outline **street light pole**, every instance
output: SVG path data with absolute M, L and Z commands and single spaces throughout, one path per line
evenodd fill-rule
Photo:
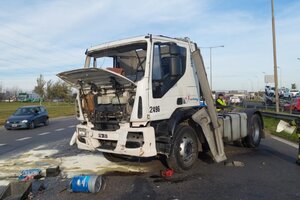
M 210 84 L 211 92 L 213 90 L 212 83 L 212 49 L 215 48 L 224 47 L 224 45 L 219 45 L 221 46 L 217 46 L 203 47 L 199 47 L 202 48 L 209 48 L 210 52 Z
M 272 28 L 273 44 L 273 50 L 274 66 L 274 74 L 275 90 L 275 95 L 276 109 L 276 113 L 280 112 L 279 111 L 279 103 L 278 86 L 277 70 L 277 66 L 276 49 L 276 42 L 275 25 L 274 8 L 274 0 L 271 0 L 272 14 Z
M 282 82 L 282 69 L 278 66 L 276 67 L 279 69 L 280 77 L 280 82 L 279 80 L 280 83 L 279 88 L 282 88 L 283 87 Z

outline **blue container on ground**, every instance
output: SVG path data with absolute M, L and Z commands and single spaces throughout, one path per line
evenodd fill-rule
M 100 176 L 90 175 L 81 175 L 79 176 L 74 176 L 71 181 L 70 184 L 70 185 L 72 192 L 87 192 L 96 193 L 100 191 L 102 184 L 102 177 Z

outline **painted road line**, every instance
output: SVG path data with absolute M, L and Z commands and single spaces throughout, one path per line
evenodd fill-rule
M 65 130 L 65 128 L 62 128 L 54 130 L 57 132 L 60 131 Z
M 0 147 L 3 146 L 7 145 L 5 144 L 0 144 Z
M 16 139 L 16 141 L 21 141 L 33 138 L 31 137 L 23 137 L 25 138 Z
M 68 126 L 68 128 L 72 128 L 76 126 L 77 125 L 70 125 L 72 126 Z
M 291 142 L 276 136 L 272 136 L 270 137 L 276 140 L 286 144 L 295 148 L 298 149 L 299 145 L 298 147 L 298 144 Z
M 41 136 L 44 135 L 50 134 L 52 132 L 45 132 L 43 133 L 37 134 Z

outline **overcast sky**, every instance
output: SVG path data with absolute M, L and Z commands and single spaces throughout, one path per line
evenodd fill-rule
M 17 87 L 24 91 L 31 91 L 36 84 L 37 77 L 42 74 L 46 80 L 57 80 L 56 74 L 63 71 L 82 67 L 85 59 L 84 51 L 87 47 L 109 41 L 151 33 L 173 37 L 189 37 L 201 47 L 224 45 L 226 47 L 212 49 L 213 90 L 225 90 L 240 89 L 255 90 L 264 88 L 264 75 L 273 73 L 272 29 L 271 18 L 271 0 L 153 0 L 149 1 L 131 0 L 53 0 L 49 1 L 43 0 L 1 0 L 0 9 L 0 83 L 3 88 Z M 291 83 L 296 83 L 300 88 L 300 59 L 300 28 L 300 0 L 275 0 L 275 10 L 277 45 L 277 54 L 279 85 L 290 87 Z M 201 49 L 206 67 L 210 77 L 210 62 L 209 49 L 203 48 Z

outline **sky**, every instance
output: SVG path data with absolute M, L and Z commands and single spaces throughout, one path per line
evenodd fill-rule
M 213 90 L 262 90 L 264 86 L 264 75 L 273 75 L 274 71 L 272 34 L 272 25 L 271 0 L 153 0 L 149 1 L 131 0 L 50 0 L 0 0 L 0 89 L 5 90 L 15 88 L 29 92 L 33 90 L 37 79 L 41 73 L 45 80 L 60 80 L 55 75 L 61 72 L 83 67 L 86 48 L 109 41 L 148 34 L 161 35 L 173 37 L 189 37 L 192 41 L 196 42 L 201 50 L 209 78 L 211 70 Z M 278 74 L 278 85 L 290 88 L 292 83 L 296 83 L 299 90 L 300 80 L 299 76 L 300 68 L 300 49 L 300 0 L 274 0 Z M 212 48 L 211 61 L 209 48 L 201 47 L 225 46 L 224 47 Z

